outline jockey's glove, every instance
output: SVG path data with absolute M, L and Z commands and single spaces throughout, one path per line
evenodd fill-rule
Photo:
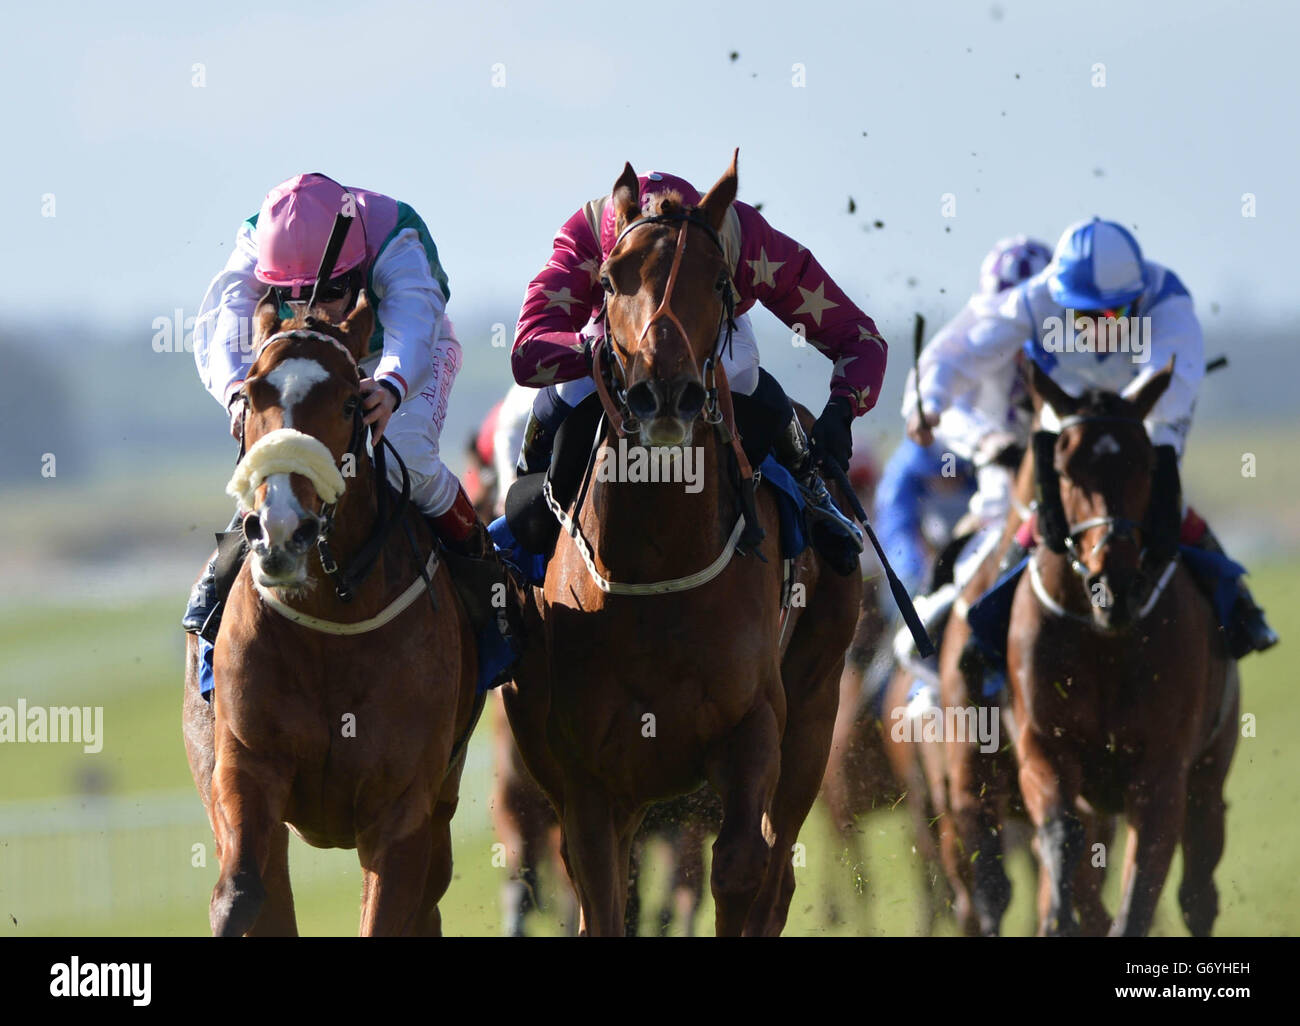
M 853 412 L 848 399 L 842 396 L 832 396 L 815 423 L 812 433 L 812 439 L 819 450 L 834 459 L 843 470 L 847 471 L 852 453 L 852 430 Z

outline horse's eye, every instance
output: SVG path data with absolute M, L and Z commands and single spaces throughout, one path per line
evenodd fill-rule
M 715 291 L 720 294 L 724 294 L 729 285 L 730 280 L 728 275 L 725 273 L 721 273 L 715 285 Z
M 614 291 L 614 287 L 608 275 L 602 275 L 600 281 L 601 286 L 608 295 L 613 295 Z
M 347 418 L 352 418 L 355 414 L 357 410 L 359 401 L 357 397 L 353 396 L 346 400 L 343 407 L 343 416 Z

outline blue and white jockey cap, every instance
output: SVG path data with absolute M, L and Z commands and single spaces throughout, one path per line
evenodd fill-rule
M 1064 308 L 1090 311 L 1120 308 L 1136 300 L 1147 286 L 1146 266 L 1139 245 L 1131 233 L 1119 224 L 1094 217 L 1091 221 L 1081 221 L 1067 228 L 1060 239 L 1053 255 L 1048 288 L 1053 299 Z
M 1049 264 L 1052 254 L 1046 244 L 1025 235 L 1018 235 L 998 241 L 981 263 L 979 289 L 982 294 L 994 295 L 1023 282 L 1041 271 Z

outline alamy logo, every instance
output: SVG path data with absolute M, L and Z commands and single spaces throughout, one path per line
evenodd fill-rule
M 148 1006 L 151 1000 L 151 963 L 82 963 L 76 955 L 67 963 L 60 962 L 51 966 L 50 994 L 55 997 L 130 997 L 134 1006 Z
M 907 706 L 896 706 L 891 713 L 891 740 L 901 743 L 939 742 L 978 743 L 980 752 L 987 754 L 998 750 L 1000 735 L 1000 708 L 995 706 L 940 707 L 929 706 L 912 715 Z
M 1099 355 L 1120 353 L 1129 354 L 1133 363 L 1145 363 L 1150 360 L 1151 318 L 1146 316 L 1102 317 L 1090 315 L 1067 309 L 1064 317 L 1049 316 L 1043 320 L 1042 347 L 1048 353 L 1079 353 Z
M 617 451 L 606 445 L 599 449 L 595 471 L 595 480 L 603 482 L 660 483 L 684 483 L 686 493 L 695 494 L 703 489 L 703 453 L 699 447 L 655 447 L 629 446 L 626 438 L 619 438 Z
M 16 706 L 0 705 L 0 743 L 81 743 L 86 754 L 100 753 L 103 745 L 103 707 L 28 706 L 26 700 L 19 698 Z

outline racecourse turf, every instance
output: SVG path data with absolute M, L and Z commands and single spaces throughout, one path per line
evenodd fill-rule
M 0 934 L 186 935 L 207 933 L 207 901 L 216 873 L 209 830 L 188 773 L 180 736 L 181 642 L 176 601 L 139 601 L 112 609 L 59 606 L 6 614 L 0 624 L 0 703 L 103 705 L 104 750 L 90 755 L 74 744 L 0 744 Z M 1222 908 L 1215 932 L 1227 935 L 1300 934 L 1300 888 L 1293 869 L 1300 842 L 1300 711 L 1289 649 L 1300 642 L 1299 562 L 1258 563 L 1251 581 L 1286 642 L 1268 656 L 1243 662 L 1243 711 L 1255 715 L 1255 738 L 1241 738 L 1228 784 L 1228 842 L 1217 873 Z M 861 819 L 865 856 L 855 864 L 832 838 L 820 805 L 804 829 L 805 856 L 787 930 L 788 935 L 908 935 L 918 931 L 917 868 L 905 809 L 884 809 Z M 456 874 L 442 906 L 444 929 L 449 935 L 486 935 L 500 932 L 499 891 L 507 871 L 494 864 L 488 803 L 491 777 L 485 716 L 474 742 L 454 828 Z M 305 934 L 350 934 L 356 931 L 360 877 L 354 851 L 315 852 L 294 837 L 291 857 L 301 932 Z M 1008 933 L 1032 932 L 1032 882 L 1024 853 L 1007 856 L 1015 893 L 1005 924 Z M 1171 883 L 1166 886 L 1154 933 L 1183 934 Z M 664 878 L 653 857 L 645 873 L 646 920 L 662 894 Z M 561 925 L 552 913 L 531 920 L 535 933 L 557 933 Z M 1114 908 L 1120 858 L 1113 856 L 1107 903 Z M 712 903 L 706 898 L 697 927 L 712 930 Z M 954 932 L 949 919 L 938 932 Z

